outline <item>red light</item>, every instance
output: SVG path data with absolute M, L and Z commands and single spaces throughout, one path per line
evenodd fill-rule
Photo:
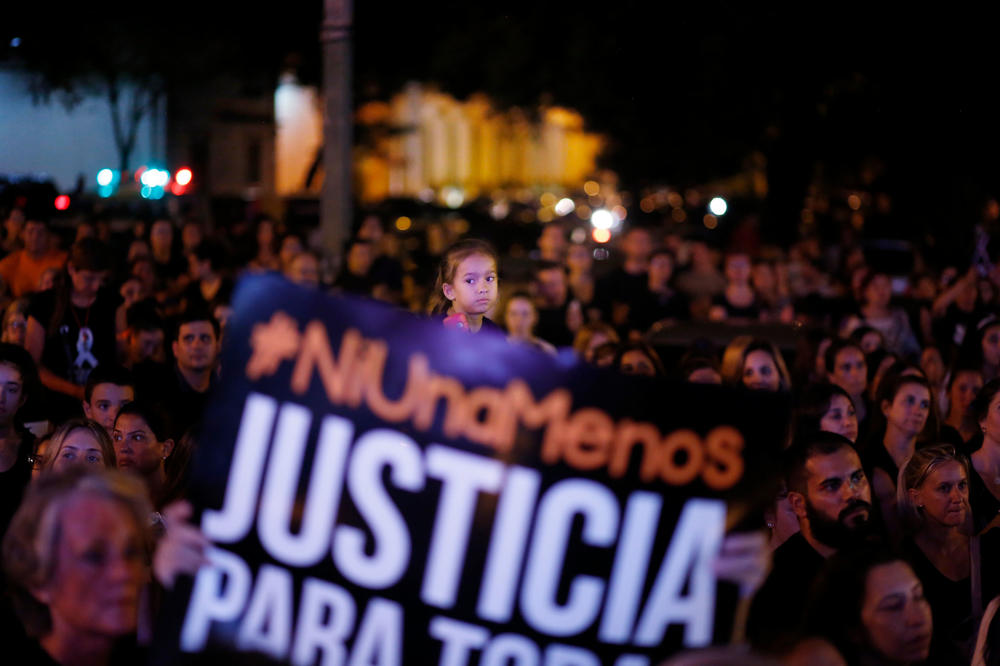
M 169 187 L 171 193 L 175 195 L 181 195 L 185 193 L 187 189 L 187 186 L 174 182 Z
M 54 205 L 57 210 L 63 211 L 68 209 L 70 204 L 70 197 L 67 195 L 58 195 L 55 200 Z
M 611 238 L 611 231 L 608 229 L 597 228 L 593 230 L 592 235 L 593 240 L 598 243 L 604 243 L 608 242 Z
M 140 183 L 142 174 L 146 171 L 146 166 L 141 166 L 135 171 L 134 176 L 136 183 Z
M 181 186 L 186 186 L 191 182 L 193 175 L 192 170 L 186 167 L 181 167 L 175 174 L 175 183 Z

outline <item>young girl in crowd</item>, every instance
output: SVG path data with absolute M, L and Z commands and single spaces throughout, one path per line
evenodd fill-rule
M 446 325 L 460 328 L 475 333 L 483 329 L 502 332 L 501 328 L 486 317 L 496 305 L 498 293 L 498 255 L 491 245 L 479 239 L 465 239 L 452 244 L 444 253 L 441 260 L 434 292 L 435 302 L 431 313 L 446 315 L 444 320 Z

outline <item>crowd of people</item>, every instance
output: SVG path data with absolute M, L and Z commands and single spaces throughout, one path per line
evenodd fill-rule
M 361 219 L 345 248 L 339 272 L 300 235 L 267 218 L 211 233 L 196 222 L 134 221 L 119 230 L 99 221 L 56 230 L 43 218 L 14 208 L 6 214 L 0 271 L 4 303 L 0 349 L 0 521 L 6 587 L 0 611 L 8 645 L 24 645 L 36 663 L 133 663 L 147 646 L 162 588 L 203 563 L 205 540 L 186 520 L 192 509 L 182 501 L 198 429 L 218 380 L 219 354 L 236 279 L 246 272 L 277 272 L 304 286 L 379 299 L 475 334 L 497 335 L 552 355 L 571 349 L 585 362 L 631 374 L 786 393 L 795 407 L 782 453 L 782 486 L 763 516 L 774 564 L 750 603 L 745 635 L 753 651 L 733 658 L 793 663 L 1000 663 L 1000 579 L 991 561 L 1000 548 L 1000 359 L 1000 271 L 985 262 L 936 267 L 918 257 L 911 275 L 888 274 L 856 245 L 825 246 L 809 237 L 783 249 L 734 242 L 721 249 L 662 227 L 631 225 L 612 243 L 612 261 L 597 261 L 608 249 L 580 241 L 558 220 L 541 228 L 534 248 L 505 247 L 504 254 L 453 225 L 430 222 L 423 236 L 395 234 L 374 214 Z M 722 348 L 695 333 L 679 351 L 663 343 L 665 333 L 690 323 L 733 333 Z M 794 347 L 759 334 L 760 330 L 790 331 Z

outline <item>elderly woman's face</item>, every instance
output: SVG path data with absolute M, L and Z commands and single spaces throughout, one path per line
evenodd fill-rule
M 894 662 L 908 663 L 922 661 L 928 656 L 932 630 L 931 608 L 924 596 L 922 585 L 908 565 L 900 560 L 874 567 L 868 572 L 865 593 L 861 611 L 861 618 L 870 642 L 877 652 Z
M 35 590 L 36 597 L 48 606 L 53 622 L 53 631 L 57 632 L 64 627 L 72 627 L 74 631 L 85 631 L 96 636 L 115 637 L 130 633 L 136 629 L 140 591 L 146 576 L 142 545 L 138 527 L 129 512 L 115 501 L 90 494 L 82 493 L 66 504 L 60 519 L 62 537 L 55 546 L 53 576 L 41 589 Z

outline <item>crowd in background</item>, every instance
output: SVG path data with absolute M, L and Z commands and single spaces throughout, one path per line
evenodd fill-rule
M 197 443 L 191 433 L 203 418 L 218 376 L 218 360 L 236 280 L 247 272 L 278 272 L 307 287 L 359 295 L 496 334 L 552 355 L 571 348 L 583 361 L 623 372 L 786 393 L 795 408 L 785 444 L 783 486 L 765 515 L 774 567 L 752 602 L 746 633 L 759 658 L 796 663 L 970 663 L 1000 663 L 1000 621 L 993 622 L 1000 582 L 992 564 L 1000 548 L 994 524 L 1000 510 L 1000 275 L 986 252 L 963 265 L 936 266 L 914 253 L 911 271 L 901 275 L 858 245 L 826 245 L 809 236 L 783 249 L 736 238 L 721 248 L 661 226 L 627 226 L 608 247 L 582 241 L 558 220 L 539 228 L 535 247 L 500 247 L 467 238 L 463 225 L 429 220 L 418 233 L 399 234 L 375 214 L 360 217 L 337 268 L 302 235 L 267 217 L 212 231 L 195 222 L 157 219 L 114 226 L 104 221 L 54 229 L 45 219 L 16 209 L 7 212 L 0 264 L 4 304 L 0 350 L 0 521 L 8 586 L 0 622 L 8 636 L 58 664 L 92 652 L 92 663 L 133 659 L 147 641 L 160 587 L 171 585 L 176 572 L 201 563 L 202 539 L 182 522 L 191 510 L 182 502 L 188 465 Z

